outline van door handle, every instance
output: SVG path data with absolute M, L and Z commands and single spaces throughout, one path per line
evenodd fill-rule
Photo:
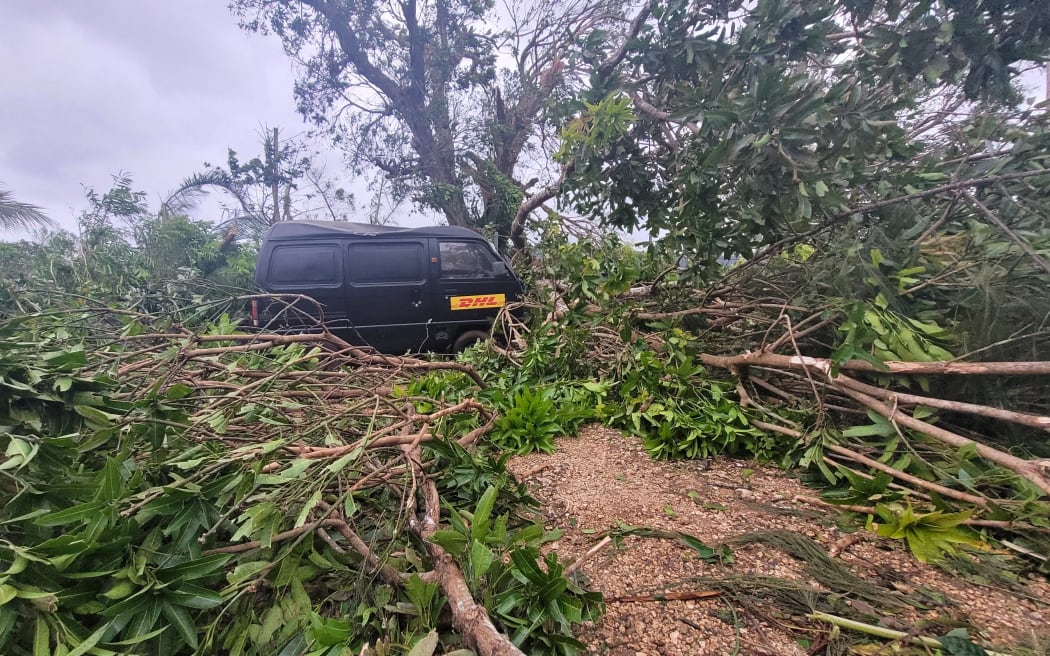
M 422 294 L 421 289 L 417 287 L 412 290 L 411 297 L 411 303 L 412 307 L 420 307 L 422 300 Z
M 450 288 L 446 288 L 445 290 L 446 294 L 450 295 L 454 295 L 458 293 L 458 289 Z

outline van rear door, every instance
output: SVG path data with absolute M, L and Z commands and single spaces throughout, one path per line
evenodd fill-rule
M 277 320 L 271 328 L 282 326 L 297 328 L 317 328 L 316 321 L 323 317 L 325 322 L 332 325 L 338 325 L 346 321 L 344 297 L 345 293 L 345 275 L 340 243 L 336 241 L 293 241 L 276 241 L 268 251 L 264 250 L 264 260 L 259 263 L 259 270 L 264 273 L 261 277 L 265 284 L 260 285 L 265 291 L 276 294 L 305 295 L 312 297 L 319 305 L 305 301 L 296 301 L 291 307 L 283 301 L 276 301 L 267 305 L 265 318 Z
M 427 348 L 431 337 L 427 321 L 430 315 L 432 294 L 430 290 L 428 239 L 390 239 L 368 238 L 351 240 L 346 247 L 349 282 L 347 293 L 348 315 L 364 341 L 381 351 L 389 353 L 417 352 Z

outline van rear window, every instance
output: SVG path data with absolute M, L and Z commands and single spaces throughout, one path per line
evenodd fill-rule
M 419 282 L 425 280 L 424 244 L 417 242 L 396 242 L 394 243 L 375 243 L 351 244 L 349 248 L 349 265 L 351 282 L 357 284 L 372 284 L 406 282 Z
M 334 244 L 312 244 L 310 245 L 292 245 L 275 247 L 271 257 L 269 279 L 274 285 L 295 285 L 303 283 L 338 285 L 342 277 L 338 264 L 338 247 Z

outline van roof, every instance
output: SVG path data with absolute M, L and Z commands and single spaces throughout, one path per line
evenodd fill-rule
M 410 228 L 397 226 L 365 224 L 341 221 L 287 221 L 273 224 L 266 239 L 282 239 L 326 235 L 349 235 L 365 237 L 405 236 L 426 237 L 468 237 L 484 239 L 481 235 L 467 228 L 451 226 L 431 226 Z

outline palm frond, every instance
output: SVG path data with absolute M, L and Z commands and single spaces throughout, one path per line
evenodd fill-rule
M 9 190 L 0 189 L 0 228 L 7 229 L 50 227 L 54 226 L 54 222 L 37 206 L 30 204 L 16 201 Z
M 163 203 L 164 210 L 170 213 L 183 213 L 195 207 L 203 196 L 207 194 L 209 187 L 216 187 L 224 190 L 231 194 L 243 205 L 243 190 L 240 184 L 230 176 L 228 172 L 216 168 L 196 173 L 184 179 L 175 190 L 171 192 Z

